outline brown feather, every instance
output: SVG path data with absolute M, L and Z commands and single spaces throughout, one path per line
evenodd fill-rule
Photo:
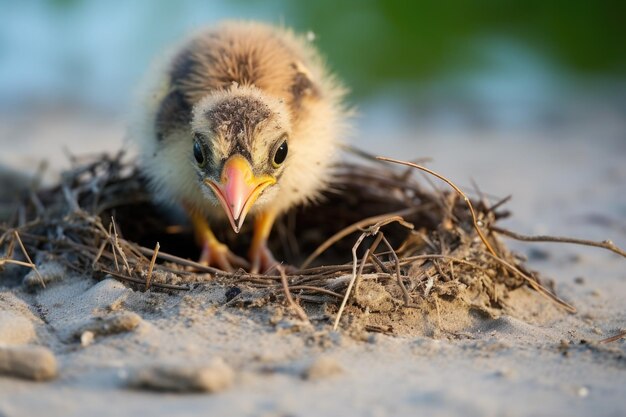
M 270 95 L 285 101 L 291 111 L 292 120 L 298 119 L 298 113 L 302 108 L 303 101 L 310 97 L 316 96 L 319 92 L 310 78 L 303 62 L 306 58 L 290 47 L 268 27 L 258 26 L 241 26 L 234 30 L 229 26 L 223 26 L 204 33 L 193 39 L 189 43 L 175 58 L 170 71 L 170 83 L 173 89 L 183 94 L 187 101 L 191 106 L 212 91 L 227 89 L 234 84 L 245 86 L 255 86 Z
M 272 175 L 276 180 L 275 186 L 266 188 L 249 212 L 254 215 L 265 210 L 281 213 L 293 206 L 317 199 L 330 180 L 338 144 L 346 132 L 348 113 L 343 103 L 345 89 L 327 70 L 313 44 L 287 29 L 254 22 L 226 22 L 198 32 L 164 56 L 144 89 L 142 112 L 138 112 L 132 127 L 132 136 L 140 146 L 143 168 L 159 201 L 176 204 L 182 202 L 196 208 L 211 219 L 224 220 L 224 214 L 214 193 L 206 188 L 203 178 L 219 179 L 219 169 L 227 158 L 236 153 L 248 159 L 256 175 Z M 209 162 L 203 168 L 197 165 L 192 152 L 194 137 L 210 142 Z M 289 155 L 283 165 L 272 166 L 273 153 L 285 139 L 289 144 Z

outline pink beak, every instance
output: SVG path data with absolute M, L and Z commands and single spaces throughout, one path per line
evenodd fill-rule
M 247 214 L 263 190 L 270 185 L 274 184 L 276 181 L 273 177 L 265 176 L 256 177 L 253 172 L 251 166 L 245 158 L 239 155 L 234 155 L 227 160 L 223 168 L 220 183 L 210 180 L 205 181 L 215 194 L 220 202 L 228 218 L 235 233 L 239 233 Z

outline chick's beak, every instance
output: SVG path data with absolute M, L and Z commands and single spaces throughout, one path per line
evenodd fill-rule
M 239 155 L 234 155 L 227 160 L 223 168 L 220 182 L 218 183 L 209 179 L 205 180 L 205 184 L 209 186 L 216 195 L 228 217 L 235 234 L 239 232 L 248 212 L 263 190 L 276 182 L 275 178 L 265 175 L 257 177 L 255 176 L 249 163 L 245 158 Z

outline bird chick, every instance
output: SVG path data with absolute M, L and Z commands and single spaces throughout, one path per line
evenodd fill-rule
M 328 72 L 312 44 L 287 29 L 251 22 L 225 22 L 219 26 L 198 32 L 173 50 L 158 67 L 146 88 L 130 134 L 138 145 L 142 168 L 158 201 L 181 205 L 189 215 L 202 251 L 200 262 L 227 270 L 237 267 L 249 267 L 252 272 L 265 271 L 276 263 L 266 245 L 275 217 L 296 205 L 314 201 L 328 183 L 339 139 L 344 131 L 347 113 L 342 101 L 346 91 Z M 234 254 L 216 238 L 209 225 L 227 221 L 237 234 L 247 217 L 254 217 L 253 237 L 249 253 L 250 264 Z

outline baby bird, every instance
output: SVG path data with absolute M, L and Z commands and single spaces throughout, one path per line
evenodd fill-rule
M 226 270 L 248 266 L 251 272 L 265 271 L 276 263 L 266 244 L 276 217 L 296 205 L 314 201 L 328 184 L 339 140 L 345 129 L 347 112 L 342 102 L 346 91 L 326 69 L 311 42 L 286 29 L 253 22 L 225 22 L 216 27 L 200 31 L 173 50 L 155 72 L 146 89 L 130 132 L 138 146 L 141 166 L 158 201 L 181 205 L 189 215 L 202 250 L 200 262 Z M 212 232 L 211 225 L 228 221 L 235 233 L 239 232 L 246 218 L 254 216 L 253 238 L 249 252 L 250 264 L 230 251 Z

